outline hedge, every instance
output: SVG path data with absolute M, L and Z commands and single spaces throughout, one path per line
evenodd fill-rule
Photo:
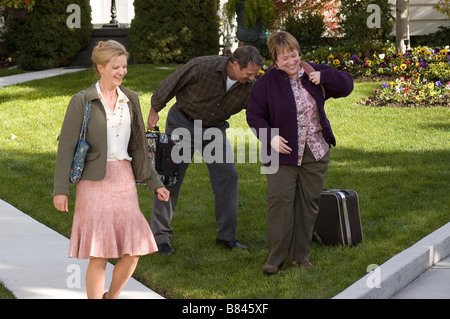
M 134 0 L 135 16 L 130 25 L 129 37 L 131 44 L 130 52 L 135 60 L 140 63 L 184 63 L 196 56 L 213 55 L 219 52 L 219 21 L 218 14 L 219 0 Z
M 23 21 L 6 18 L 6 24 L 7 30 L 3 35 L 6 52 L 16 60 L 24 70 L 40 70 L 47 69 L 69 65 L 71 61 L 84 46 L 86 46 L 90 39 L 93 27 L 91 21 L 91 8 L 89 0 L 38 0 L 32 11 L 28 12 Z M 77 11 L 68 10 L 68 5 L 78 5 L 80 9 L 79 13 L 80 22 L 79 26 L 75 23 L 75 28 L 73 23 L 77 21 L 72 15 Z

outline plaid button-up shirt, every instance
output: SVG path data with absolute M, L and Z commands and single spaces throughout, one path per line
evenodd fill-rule
M 206 56 L 195 58 L 173 73 L 161 82 L 151 99 L 152 108 L 158 112 L 165 107 L 168 102 L 174 97 L 176 97 L 176 102 L 181 110 L 194 119 L 201 120 L 204 126 L 218 126 L 235 114 L 246 108 L 249 98 L 250 91 L 254 83 L 253 82 L 241 83 L 238 81 L 232 85 L 227 92 L 226 86 L 227 72 L 226 70 L 228 58 L 220 56 Z

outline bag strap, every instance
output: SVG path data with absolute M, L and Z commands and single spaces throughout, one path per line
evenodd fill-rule
M 85 138 L 87 130 L 88 123 L 91 109 L 91 102 L 89 101 L 87 101 L 85 108 L 83 120 L 81 133 L 80 134 L 80 138 L 86 139 Z M 85 95 L 86 95 L 86 91 L 82 91 Z
M 302 61 L 300 63 L 303 68 L 309 77 L 310 72 L 311 73 L 316 71 L 315 70 L 309 63 Z
M 302 61 L 300 61 L 300 63 L 303 68 L 309 77 L 310 73 L 317 71 L 308 63 L 303 61 Z M 322 91 L 323 96 L 324 98 L 326 97 L 325 92 L 325 90 L 322 84 L 320 84 Z

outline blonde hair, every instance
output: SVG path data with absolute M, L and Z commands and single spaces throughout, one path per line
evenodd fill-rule
M 129 54 L 124 46 L 120 43 L 114 40 L 108 40 L 106 41 L 101 41 L 94 47 L 92 55 L 92 59 L 95 71 L 98 73 L 98 69 L 97 66 L 100 65 L 104 66 L 109 63 L 112 58 L 117 57 L 121 55 L 125 55 L 128 60 Z
M 300 47 L 298 42 L 294 36 L 289 33 L 284 31 L 279 32 L 274 34 L 269 38 L 267 43 L 268 45 L 269 52 L 275 64 L 279 52 L 288 51 L 292 51 L 297 50 L 300 54 Z

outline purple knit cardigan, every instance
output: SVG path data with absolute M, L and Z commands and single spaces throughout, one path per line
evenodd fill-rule
M 247 121 L 249 125 L 255 132 L 259 139 L 264 143 L 270 143 L 271 138 L 276 135 L 272 128 L 279 128 L 279 135 L 285 138 L 292 149 L 291 154 L 280 154 L 279 160 L 279 164 L 286 165 L 297 165 L 298 157 L 298 140 L 297 117 L 296 115 L 297 109 L 288 74 L 284 71 L 274 67 L 257 80 L 250 94 L 250 100 L 246 111 Z M 305 72 L 301 78 L 302 84 L 313 98 L 315 99 L 318 110 L 324 138 L 329 145 L 336 146 L 336 141 L 324 108 L 325 100 L 329 98 L 338 98 L 347 96 L 353 91 L 353 80 L 350 74 L 336 69 L 324 64 L 319 64 L 309 63 L 316 71 L 320 71 L 321 75 L 320 79 L 321 85 L 315 85 L 309 80 L 309 76 Z M 321 87 L 322 85 L 325 93 L 325 98 Z M 270 153 L 270 146 L 267 147 Z

